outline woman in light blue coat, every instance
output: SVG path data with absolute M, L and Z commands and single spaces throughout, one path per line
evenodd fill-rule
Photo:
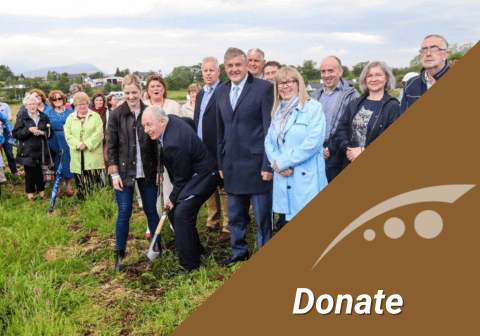
M 275 95 L 275 100 L 272 111 L 272 122 L 265 140 L 265 150 L 272 167 L 275 171 L 273 187 L 273 210 L 281 215 L 276 226 L 280 229 L 291 219 L 327 185 L 323 152 L 323 144 L 326 132 L 326 121 L 321 104 L 309 97 L 303 79 L 296 69 L 291 67 L 284 67 L 279 70 L 276 76 Z

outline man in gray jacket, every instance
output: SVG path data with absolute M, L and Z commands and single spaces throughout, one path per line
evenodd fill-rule
M 324 87 L 317 90 L 311 94 L 311 97 L 317 100 L 322 104 L 322 108 L 325 114 L 327 122 L 327 129 L 324 144 L 324 155 L 326 166 L 326 174 L 329 184 L 340 172 L 343 161 L 343 157 L 338 157 L 337 153 L 333 153 L 331 143 L 342 115 L 346 106 L 355 98 L 360 96 L 357 90 L 349 84 L 346 80 L 342 79 L 343 69 L 340 59 L 335 56 L 329 56 L 324 58 L 320 65 L 321 77 L 324 83 Z

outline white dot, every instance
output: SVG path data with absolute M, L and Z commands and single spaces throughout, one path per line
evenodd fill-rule
M 387 220 L 384 225 L 384 231 L 386 235 L 390 238 L 395 239 L 399 238 L 404 235 L 405 229 L 405 225 L 403 221 L 399 218 L 394 217 Z
M 443 228 L 443 220 L 441 216 L 437 212 L 430 210 L 425 210 L 417 215 L 414 222 L 414 226 L 417 233 L 423 238 L 428 239 L 434 238 L 439 235 Z
M 364 232 L 364 238 L 368 241 L 372 241 L 375 237 L 375 232 L 373 230 L 369 229 Z

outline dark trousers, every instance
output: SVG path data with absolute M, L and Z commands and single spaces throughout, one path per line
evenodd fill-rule
M 326 168 L 326 175 L 328 183 L 329 183 L 342 171 L 341 166 L 332 166 Z
M 4 129 L 4 133 L 5 141 L 2 145 L 8 162 L 8 165 L 12 174 L 16 174 L 18 171 L 16 166 L 16 162 L 14 157 L 12 149 L 12 145 L 8 142 L 8 140 L 10 136 L 6 131 L 6 129 Z
M 35 191 L 40 192 L 45 190 L 45 183 L 44 183 L 42 171 L 40 165 L 37 163 L 38 164 L 34 167 L 28 166 L 24 166 L 25 174 L 25 179 L 26 193 L 35 193 Z
M 175 206 L 173 210 L 168 213 L 169 220 L 170 220 L 174 227 L 176 247 L 178 251 L 181 266 L 188 270 L 193 270 L 200 267 L 200 255 L 199 251 L 203 250 L 199 238 L 198 232 L 196 228 L 197 218 L 198 213 L 201 207 L 211 195 L 207 196 L 196 196 L 190 199 L 178 202 Z
M 248 250 L 248 244 L 246 240 L 246 228 L 250 221 L 249 209 L 251 200 L 257 226 L 257 241 L 259 249 L 267 243 L 271 238 L 273 218 L 272 205 L 272 192 L 260 194 L 228 194 L 228 204 L 229 224 L 232 254 L 238 256 L 244 256 Z
M 277 224 L 277 232 L 281 230 L 289 221 L 286 221 L 286 215 L 284 214 L 279 214 L 279 217 L 276 224 Z

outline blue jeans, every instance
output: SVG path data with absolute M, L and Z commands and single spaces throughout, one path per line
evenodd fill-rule
M 8 165 L 12 174 L 16 174 L 18 171 L 16 166 L 16 162 L 14 157 L 12 149 L 12 145 L 7 141 L 10 137 L 10 136 L 7 132 L 5 127 L 4 129 L 4 137 L 5 141 L 2 145 L 5 152 L 6 158 L 7 156 Z
M 246 240 L 246 228 L 250 221 L 249 208 L 251 199 L 257 227 L 257 242 L 260 249 L 271 239 L 273 217 L 272 206 L 272 192 L 260 194 L 246 194 L 244 195 L 228 194 L 228 211 L 231 245 L 232 255 L 243 256 L 248 252 L 248 244 Z
M 115 194 L 118 207 L 118 215 L 116 225 L 116 250 L 125 250 L 129 231 L 129 222 L 132 212 L 134 189 L 134 187 L 126 187 L 124 186 L 122 191 L 115 190 Z M 160 219 L 156 209 L 157 189 L 159 188 L 155 185 L 149 185 L 146 183 L 145 178 L 136 179 L 143 202 L 143 209 L 147 217 L 147 222 L 150 232 L 154 233 L 156 229 Z

